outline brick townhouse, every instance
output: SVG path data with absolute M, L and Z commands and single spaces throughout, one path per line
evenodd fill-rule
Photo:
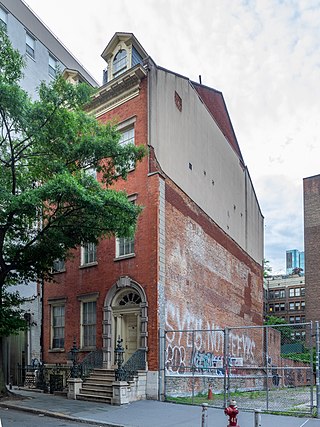
M 147 398 L 158 398 L 159 374 L 168 361 L 160 345 L 159 334 L 166 330 L 204 329 L 229 326 L 261 325 L 263 316 L 262 293 L 263 219 L 250 176 L 242 156 L 226 107 L 222 93 L 156 65 L 132 33 L 116 33 L 101 55 L 108 64 L 104 74 L 104 83 L 93 98 L 90 110 L 101 122 L 117 121 L 122 143 L 131 142 L 148 147 L 148 155 L 130 171 L 126 181 L 119 181 L 113 186 L 119 190 L 125 190 L 132 202 L 143 206 L 134 239 L 114 238 L 102 240 L 96 247 L 88 242 L 76 250 L 73 259 L 56 266 L 55 284 L 44 284 L 44 361 L 49 364 L 66 363 L 74 339 L 78 346 L 80 360 L 93 351 L 102 350 L 104 368 L 114 368 L 114 352 L 118 337 L 123 339 L 125 361 L 139 349 L 146 352 Z M 203 351 L 206 344 L 202 339 Z

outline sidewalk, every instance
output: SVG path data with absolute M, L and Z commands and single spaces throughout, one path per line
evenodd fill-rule
M 93 425 L 117 427 L 201 427 L 202 407 L 147 400 L 135 402 L 127 405 L 117 406 L 92 402 L 70 400 L 65 397 L 23 390 L 14 389 L 15 398 L 0 400 L 0 419 L 2 408 L 7 408 L 26 411 L 74 421 L 92 423 Z M 273 427 L 277 426 L 286 427 L 320 427 L 320 419 L 297 418 L 262 414 L 262 427 Z M 208 427 L 226 427 L 227 419 L 222 409 L 208 408 Z M 238 422 L 241 427 L 254 427 L 254 413 L 240 411 Z

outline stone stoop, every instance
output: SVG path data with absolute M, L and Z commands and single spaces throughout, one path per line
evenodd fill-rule
M 115 380 L 115 374 L 114 370 L 110 369 L 94 369 L 91 373 L 88 378 L 84 380 L 79 394 L 77 394 L 77 400 L 82 400 L 100 402 L 111 404 L 113 395 L 113 388 L 112 384 Z

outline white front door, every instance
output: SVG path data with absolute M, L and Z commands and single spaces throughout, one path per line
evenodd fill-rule
M 122 321 L 123 333 L 123 344 L 125 352 L 124 355 L 124 360 L 127 361 L 138 348 L 138 340 L 139 336 L 138 329 L 138 317 L 137 313 L 130 313 L 126 314 L 124 313 L 122 317 L 123 323 Z

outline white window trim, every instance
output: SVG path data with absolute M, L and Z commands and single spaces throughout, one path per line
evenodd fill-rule
M 54 56 L 49 53 L 48 68 L 48 74 L 53 78 L 55 78 L 57 73 L 57 68 L 58 62 L 57 60 Z M 55 67 L 53 67 L 50 63 L 50 59 L 55 62 Z
M 57 259 L 53 262 L 59 265 L 59 269 L 55 269 L 54 264 L 52 268 L 52 273 L 58 273 L 65 272 L 66 270 L 65 264 L 65 260 L 61 259 Z M 60 269 L 60 265 L 63 265 L 62 269 L 61 267 Z
M 119 238 L 117 236 L 116 241 L 116 259 L 122 259 L 132 257 L 136 256 L 135 255 L 134 247 L 132 252 L 130 252 L 120 255 L 120 242 L 122 239 L 126 239 L 129 240 L 129 239 L 133 240 L 133 248 L 134 246 L 134 238 L 129 238 L 125 237 Z
M 65 309 L 66 305 L 66 298 L 64 299 L 56 300 L 52 301 L 48 300 L 50 307 L 50 345 L 49 347 L 50 351 L 64 351 L 65 349 L 65 334 L 66 326 L 65 321 L 66 317 L 66 313 Z M 53 312 L 55 307 L 64 307 L 64 326 L 63 324 L 64 332 L 64 336 L 63 334 L 64 342 L 64 347 L 53 347 L 54 332 L 53 319 L 54 319 Z
M 117 129 L 120 133 L 122 135 L 132 129 L 133 131 L 133 142 L 123 142 L 119 141 L 120 144 L 124 144 L 124 145 L 128 144 L 132 144 L 131 143 L 135 145 L 136 137 L 136 130 L 135 128 L 136 116 L 134 116 L 127 120 L 126 120 L 118 125 L 117 128 Z M 130 167 L 128 172 L 130 172 L 134 170 L 135 169 L 135 165 L 133 163 Z
M 4 10 L 1 6 L 0 9 L 0 21 L 2 25 L 4 25 L 5 30 L 7 29 L 8 21 L 8 14 L 6 10 Z
M 30 33 L 26 31 L 26 53 L 30 58 L 35 59 L 35 52 L 36 44 L 36 40 Z M 33 53 L 28 52 L 28 47 L 32 52 Z M 32 42 L 31 44 L 27 42 L 30 40 Z
M 115 260 L 117 260 L 134 257 L 135 255 L 135 236 L 132 238 L 131 238 L 133 241 L 134 248 L 133 252 L 129 252 L 131 253 L 121 255 L 119 254 L 120 250 L 120 239 L 130 239 L 127 237 L 121 237 L 123 238 L 116 237 L 115 241 L 116 247 L 116 253 Z M 137 193 L 135 193 L 128 196 L 128 201 L 134 204 L 137 198 Z
M 85 326 L 91 326 L 89 325 L 84 325 L 83 316 L 83 314 L 84 304 L 89 303 L 94 303 L 96 304 L 95 319 L 95 331 L 97 327 L 97 308 L 96 299 L 91 299 L 89 300 L 85 300 L 81 301 L 81 308 L 80 312 L 81 314 L 80 325 L 81 329 L 80 340 L 80 346 L 82 349 L 85 348 L 91 349 L 96 348 L 96 344 L 97 334 L 95 334 L 95 344 L 93 345 L 84 345 L 84 330 Z
M 120 46 L 113 58 L 111 66 L 112 66 L 112 77 L 115 78 L 124 73 L 129 67 L 129 53 L 127 49 L 125 47 L 121 46 Z M 126 52 L 125 53 L 125 57 L 123 57 L 119 60 L 117 60 L 117 64 L 118 64 L 123 61 L 123 65 L 115 70 L 115 60 L 116 56 L 122 51 Z
M 81 267 L 87 266 L 96 265 L 98 264 L 97 257 L 97 245 L 93 243 L 89 242 L 87 243 L 82 245 L 81 248 Z M 87 244 L 91 244 L 95 245 L 95 261 L 85 262 L 85 249 L 86 251 L 85 245 L 89 245 Z

